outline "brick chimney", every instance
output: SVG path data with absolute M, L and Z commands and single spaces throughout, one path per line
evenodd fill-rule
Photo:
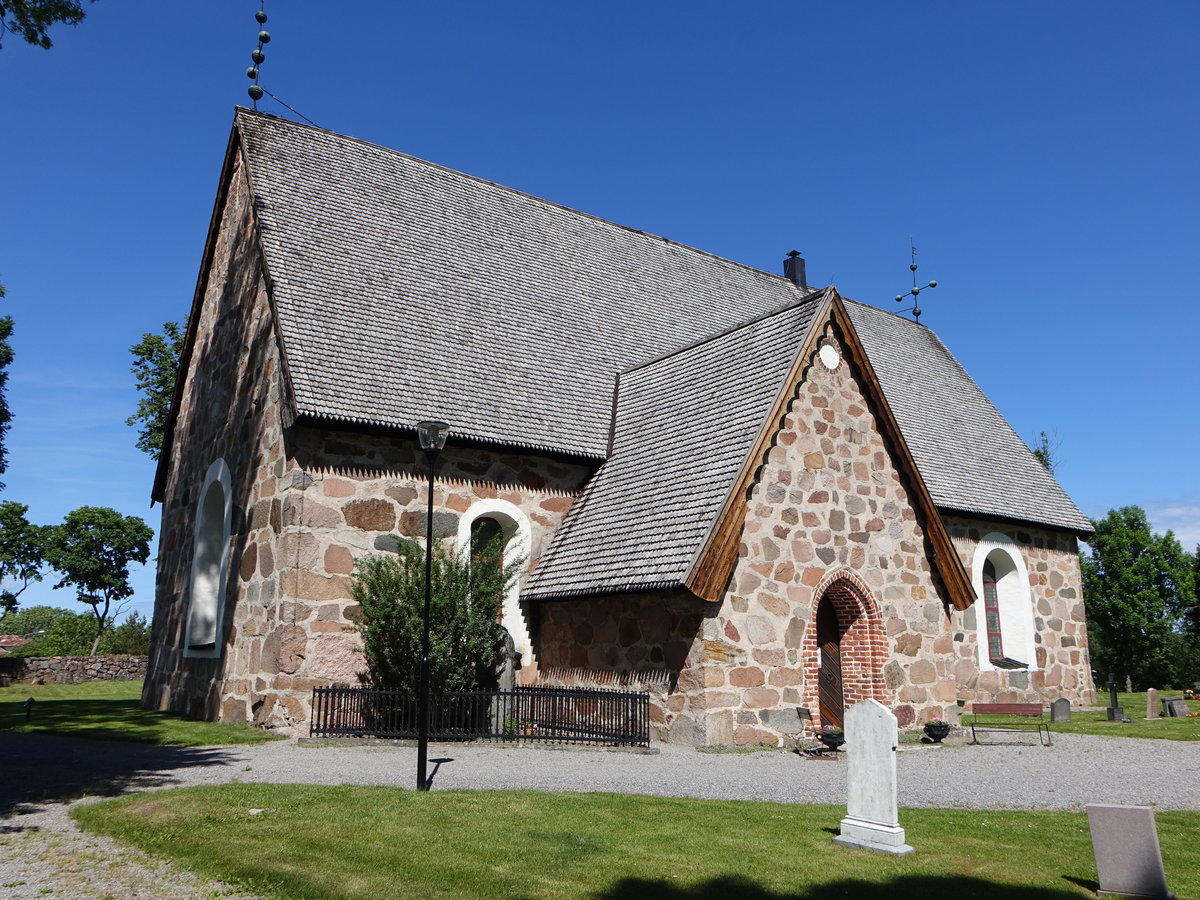
M 798 251 L 793 250 L 788 253 L 784 263 L 784 276 L 802 290 L 808 290 L 808 285 L 806 280 L 805 261 Z

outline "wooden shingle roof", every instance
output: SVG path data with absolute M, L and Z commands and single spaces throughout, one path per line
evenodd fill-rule
M 766 336 L 799 333 L 806 292 L 789 280 L 353 138 L 248 110 L 237 110 L 229 152 L 243 154 L 289 382 L 287 422 L 297 417 L 406 432 L 421 418 L 445 419 L 455 437 L 604 461 L 608 458 L 617 372 L 625 399 L 616 422 L 616 441 L 662 440 L 652 455 L 669 465 L 686 464 L 683 449 L 710 444 L 699 456 L 718 480 L 751 425 L 729 418 L 738 409 L 750 418 L 774 385 L 785 339 L 757 367 L 710 356 L 737 340 L 764 353 Z M 944 510 L 1012 519 L 1086 532 L 1089 524 L 938 339 L 923 326 L 849 300 L 846 307 L 933 500 Z M 668 372 L 688 393 L 707 388 L 735 392 L 728 406 L 702 395 L 686 419 L 667 413 L 674 401 L 657 389 Z M 670 580 L 685 554 L 682 544 L 646 576 Z M 579 510 L 614 501 L 608 486 L 582 497 Z M 645 487 L 628 471 L 602 481 L 634 491 Z M 169 434 L 155 488 L 159 500 L 171 439 Z M 710 500 L 696 494 L 694 510 L 671 513 L 685 519 Z M 701 368 L 675 371 L 704 357 Z

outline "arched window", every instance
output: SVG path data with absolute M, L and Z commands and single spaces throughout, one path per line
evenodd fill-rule
M 505 546 L 507 542 L 503 525 L 499 520 L 491 516 L 480 516 L 471 523 L 470 530 L 470 549 L 472 562 L 480 562 L 491 551 L 499 554 L 494 558 L 497 563 L 502 562 Z
M 460 519 L 458 537 L 459 552 L 470 553 L 473 560 L 480 556 L 489 543 L 499 537 L 503 543 L 503 558 L 510 564 L 518 560 L 529 560 L 532 543 L 532 533 L 529 519 L 521 509 L 512 503 L 497 498 L 477 501 Z M 511 586 L 503 602 L 501 622 L 512 637 L 515 649 L 521 656 L 523 665 L 532 664 L 532 643 L 519 601 L 522 578 L 517 578 Z
M 196 512 L 187 622 L 185 634 L 185 656 L 215 658 L 221 654 L 222 647 L 220 639 L 231 523 L 231 481 L 228 467 L 221 458 L 210 466 L 201 491 Z
M 1036 667 L 1034 610 L 1028 573 L 1019 546 L 1003 533 L 992 533 L 985 536 L 976 548 L 972 567 L 978 600 L 976 622 L 981 670 L 1004 669 L 1032 669 Z
M 1000 612 L 996 581 L 995 567 L 991 560 L 985 562 L 983 573 L 983 592 L 985 608 L 986 629 L 989 659 L 994 663 L 1004 658 Z

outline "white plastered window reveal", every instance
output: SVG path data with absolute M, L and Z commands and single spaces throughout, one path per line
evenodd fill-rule
M 457 546 L 460 553 L 470 553 L 472 526 L 479 518 L 492 518 L 501 525 L 505 548 L 505 564 L 510 565 L 519 560 L 525 560 L 521 573 L 510 587 L 503 601 L 501 622 L 512 637 L 515 652 L 520 654 L 522 667 L 533 663 L 531 637 L 519 603 L 520 589 L 526 573 L 532 545 L 532 533 L 529 519 L 521 509 L 510 502 L 498 499 L 486 499 L 475 502 L 460 518 L 457 537 Z
M 971 569 L 973 586 L 976 593 L 976 622 L 978 663 L 981 671 L 999 671 L 989 660 L 987 625 L 983 602 L 983 571 L 985 562 L 990 560 L 996 572 L 996 588 L 1004 656 L 1026 663 L 1026 667 L 1014 671 L 1033 671 L 1037 669 L 1033 598 L 1031 592 L 1027 567 L 1018 544 L 1006 534 L 994 532 L 984 536 L 975 549 Z
M 223 459 L 217 459 L 209 466 L 196 505 L 192 563 L 189 581 L 187 619 L 184 644 L 184 656 L 200 658 L 218 658 L 224 649 L 221 637 L 229 555 L 232 513 L 231 472 Z

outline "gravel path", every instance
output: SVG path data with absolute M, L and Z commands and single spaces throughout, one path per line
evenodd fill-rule
M 80 833 L 66 815 L 71 803 L 162 787 L 243 782 L 387 785 L 411 789 L 415 776 L 415 748 L 382 744 L 350 747 L 281 742 L 252 747 L 184 748 L 98 742 L 48 736 L 0 733 L 0 900 L 40 897 L 48 887 L 59 898 L 211 898 L 223 889 L 108 840 Z M 1200 753 L 1194 743 L 1057 734 L 1054 745 L 945 746 L 901 745 L 898 762 L 901 807 L 954 807 L 1074 810 L 1092 802 L 1151 805 L 1164 809 L 1200 809 Z M 434 790 L 512 788 L 616 792 L 788 802 L 845 803 L 845 762 L 804 760 L 790 753 L 701 753 L 688 748 L 658 745 L 652 753 L 591 749 L 433 745 L 430 756 Z

